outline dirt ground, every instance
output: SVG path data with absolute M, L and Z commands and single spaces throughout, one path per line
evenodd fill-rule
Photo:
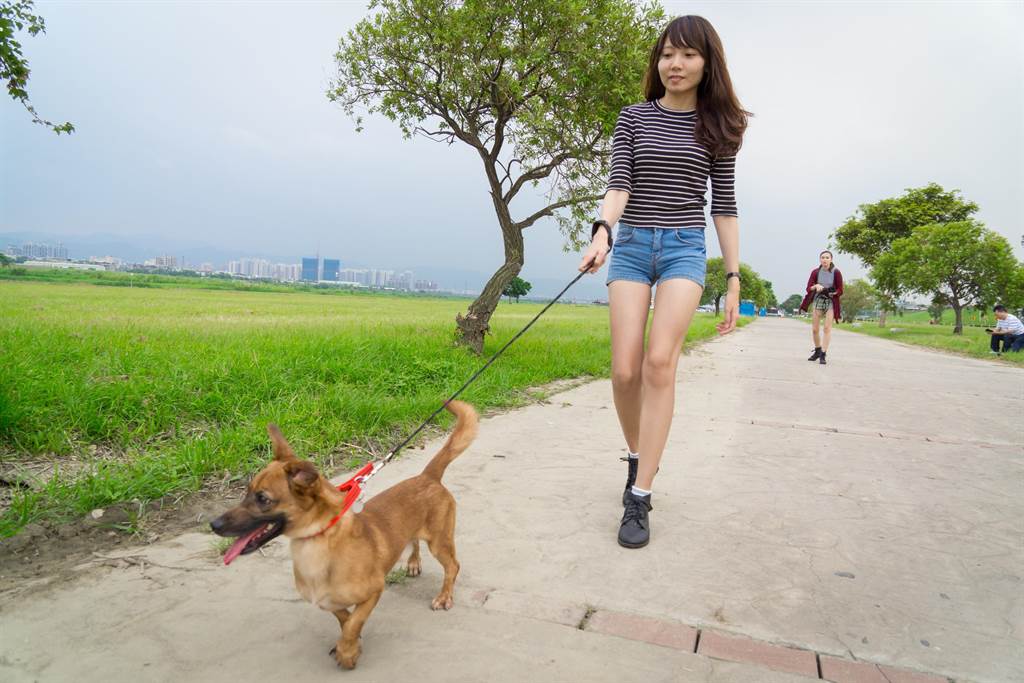
M 227 486 L 212 484 L 202 490 L 191 494 L 165 497 L 146 506 L 132 532 L 121 529 L 130 518 L 127 505 L 111 506 L 97 520 L 90 516 L 61 523 L 45 522 L 29 524 L 15 537 L 0 540 L 0 600 L 8 599 L 31 587 L 37 591 L 41 584 L 60 583 L 72 573 L 72 568 L 123 547 L 145 545 L 189 531 L 208 529 L 208 522 L 240 499 L 245 487 L 243 483 Z

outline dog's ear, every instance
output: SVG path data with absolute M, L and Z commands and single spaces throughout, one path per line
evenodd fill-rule
M 286 463 L 284 468 L 288 478 L 290 488 L 297 493 L 302 493 L 306 492 L 318 482 L 319 474 L 315 467 L 311 462 L 304 460 L 294 460 Z
M 297 460 L 293 451 L 276 424 L 268 423 L 267 430 L 272 443 L 272 447 L 274 455 L 274 459 L 283 462 L 288 462 Z

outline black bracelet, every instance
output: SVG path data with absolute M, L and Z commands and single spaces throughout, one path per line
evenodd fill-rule
M 741 276 L 739 272 L 727 272 L 725 278 L 727 282 L 729 278 L 734 277 L 741 282 L 742 282 Z
M 605 228 L 608 236 L 608 242 L 609 250 L 613 247 L 612 226 L 606 221 L 602 219 L 597 219 L 592 225 L 592 242 L 597 232 L 601 227 Z

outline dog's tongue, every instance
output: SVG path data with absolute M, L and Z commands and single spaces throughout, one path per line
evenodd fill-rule
M 224 564 L 228 565 L 241 554 L 248 542 L 260 533 L 263 529 L 262 526 L 235 541 L 224 555 Z

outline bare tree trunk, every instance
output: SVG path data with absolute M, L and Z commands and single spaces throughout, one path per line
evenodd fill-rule
M 459 342 L 469 347 L 478 354 L 482 352 L 484 337 L 489 330 L 489 321 L 507 285 L 519 274 L 524 262 L 524 247 L 522 233 L 512 226 L 511 220 L 502 220 L 502 228 L 505 251 L 505 262 L 491 277 L 478 297 L 470 306 L 465 316 L 458 314 L 455 320 L 461 335 Z
M 715 316 L 718 316 L 720 312 L 720 307 L 721 295 L 720 295 L 714 299 L 715 307 Z
M 879 327 L 885 327 L 886 323 L 887 314 L 888 310 L 883 307 L 880 311 L 879 322 Z

